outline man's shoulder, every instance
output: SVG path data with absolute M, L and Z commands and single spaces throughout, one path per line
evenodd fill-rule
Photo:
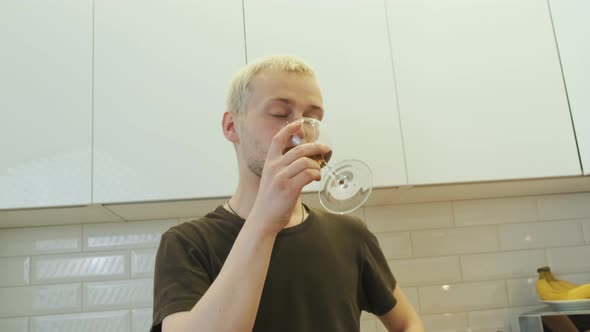
M 321 225 L 325 227 L 333 227 L 339 229 L 346 230 L 356 234 L 369 232 L 367 226 L 363 220 L 360 217 L 348 214 L 337 214 L 331 213 L 321 210 L 312 208 L 310 209 Z
M 218 208 L 201 217 L 189 219 L 179 224 L 172 227 L 166 231 L 165 235 L 175 237 L 179 237 L 194 243 L 202 242 L 216 237 L 239 232 L 241 225 L 232 220 L 230 220 L 221 212 L 219 206 Z

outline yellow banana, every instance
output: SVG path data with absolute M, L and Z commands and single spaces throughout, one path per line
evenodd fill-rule
M 549 267 L 543 267 L 539 269 L 546 272 L 546 276 L 552 286 L 557 290 L 569 290 L 579 286 L 578 285 L 564 280 L 557 279 L 552 273 Z
M 557 280 L 553 281 L 550 281 L 551 284 L 553 288 L 559 291 L 567 291 L 574 288 L 578 287 L 578 285 L 562 280 Z
M 590 299 L 590 284 L 585 284 L 580 286 L 566 281 L 555 278 L 548 267 L 542 267 L 537 270 L 539 274 L 539 278 L 536 283 L 536 290 L 542 300 L 552 300 L 554 301 L 565 300 Z
M 563 295 L 563 291 L 559 291 L 555 290 L 547 279 L 543 278 L 539 278 L 536 283 L 536 289 L 538 294 L 542 300 L 561 300 Z
M 572 289 L 571 289 L 567 291 L 566 299 L 568 300 L 585 299 L 590 299 L 590 284 L 585 284 Z

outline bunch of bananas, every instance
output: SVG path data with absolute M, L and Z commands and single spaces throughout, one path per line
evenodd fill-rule
M 539 274 L 539 278 L 536 283 L 536 289 L 538 294 L 542 300 L 554 301 L 565 300 L 569 300 L 590 299 L 590 284 L 578 285 L 564 280 L 560 280 L 554 277 L 549 267 L 545 266 L 536 270 Z

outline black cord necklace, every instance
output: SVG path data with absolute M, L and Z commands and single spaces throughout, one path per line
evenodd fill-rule
M 231 206 L 228 200 L 227 204 L 232 213 L 238 217 L 242 218 L 239 214 L 235 212 L 235 211 Z M 304 219 L 304 208 L 303 204 L 301 205 L 302 209 L 302 214 L 301 223 L 303 223 Z
M 234 211 L 234 210 L 229 203 L 229 202 L 228 200 L 227 204 L 232 213 L 237 216 L 241 218 L 241 216 Z

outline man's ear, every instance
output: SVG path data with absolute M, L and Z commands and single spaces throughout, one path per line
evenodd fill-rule
M 237 117 L 235 114 L 228 112 L 223 113 L 222 127 L 224 134 L 224 135 L 230 142 L 237 143 L 239 142 L 239 136 L 236 130 L 237 122 L 236 124 Z

